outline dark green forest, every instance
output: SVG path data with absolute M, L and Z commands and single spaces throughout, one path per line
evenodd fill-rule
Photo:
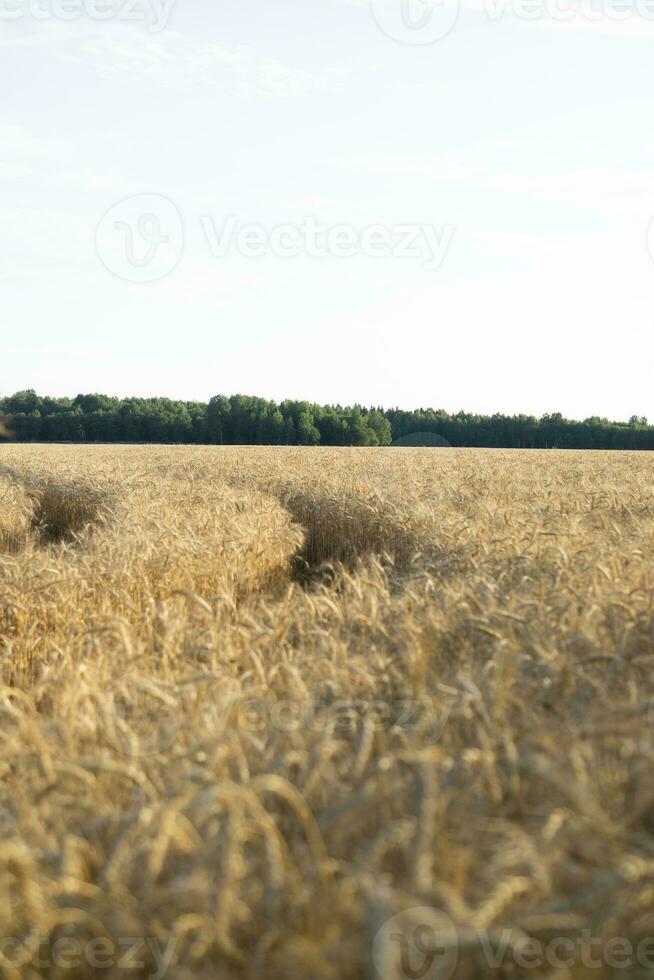
M 81 394 L 72 399 L 41 396 L 29 389 L 0 400 L 0 414 L 6 439 L 21 442 L 123 443 L 340 446 L 389 446 L 397 440 L 418 444 L 435 435 L 456 447 L 548 448 L 654 450 L 654 429 L 645 418 L 633 416 L 628 422 L 613 422 L 596 416 L 582 421 L 568 420 L 557 412 L 538 418 L 526 415 L 485 415 L 420 408 L 412 411 L 355 406 L 323 405 L 291 400 L 279 403 L 248 395 L 216 396 L 207 403 L 178 401 L 162 398 L 118 398 L 97 394 Z

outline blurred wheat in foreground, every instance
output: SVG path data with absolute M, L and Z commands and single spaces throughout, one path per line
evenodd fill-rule
M 0 976 L 10 978 L 99 976 L 299 980 L 446 976 L 411 967 L 380 939 L 386 921 L 422 908 L 455 924 L 457 955 L 448 959 L 446 978 L 651 976 L 643 964 L 587 963 L 578 935 L 641 944 L 654 934 L 654 457 L 641 454 L 426 450 L 4 447 L 0 451 Z M 575 952 L 565 966 L 542 962 L 520 970 L 511 959 L 515 936 L 542 942 L 567 936 Z M 479 933 L 512 939 L 494 966 L 478 941 Z

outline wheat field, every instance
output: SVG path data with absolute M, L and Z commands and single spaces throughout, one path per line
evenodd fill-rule
M 617 941 L 654 954 L 654 600 L 654 457 L 648 454 L 453 450 L 4 446 L 0 450 L 0 974 L 10 980 L 38 977 L 266 978 L 270 980 L 385 980 L 499 977 L 604 978 L 652 975 L 641 959 L 627 968 L 605 955 L 590 965 L 579 935 L 593 936 L 598 951 Z M 520 967 L 519 951 L 555 940 L 568 942 L 574 954 Z M 428 955 L 413 927 L 442 924 L 445 959 Z M 405 929 L 412 969 L 387 922 Z

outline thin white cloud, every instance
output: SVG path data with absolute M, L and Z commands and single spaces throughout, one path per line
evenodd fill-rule
M 618 206 L 629 200 L 638 203 L 654 201 L 654 192 L 652 178 L 654 167 L 654 146 L 649 157 L 650 166 L 637 170 L 581 169 L 562 172 L 542 172 L 529 174 L 518 168 L 492 169 L 480 162 L 478 154 L 444 155 L 427 154 L 363 155 L 337 158 L 334 163 L 343 169 L 382 177 L 423 177 L 437 182 L 475 185 L 508 194 L 535 194 L 576 204 L 594 203 L 600 197 L 609 202 L 611 198 Z
M 45 159 L 62 162 L 71 158 L 72 154 L 69 146 L 61 138 L 53 138 L 35 134 L 32 130 L 28 130 L 22 123 L 14 119 L 0 119 L 0 143 L 5 161 L 11 158 L 22 160 L 29 159 Z
M 0 48 L 48 48 L 48 56 L 94 72 L 111 81 L 127 80 L 131 83 L 152 84 L 160 88 L 187 91 L 198 87 L 221 88 L 246 96 L 291 97 L 316 87 L 333 90 L 343 89 L 349 71 L 335 67 L 318 74 L 296 65 L 285 64 L 277 58 L 259 54 L 246 45 L 229 46 L 218 41 L 208 41 L 170 29 L 157 33 L 148 32 L 143 23 L 118 21 L 96 22 L 85 19 L 65 23 L 54 18 L 39 20 L 24 18 L 20 22 L 4 24 Z
M 80 161 L 79 148 L 56 134 L 36 133 L 14 118 L 0 118 L 0 145 L 4 149 L 0 162 L 0 179 L 8 186 L 12 181 L 18 186 L 30 185 L 32 196 L 39 191 L 43 194 L 52 195 L 57 189 L 68 188 L 75 191 L 76 195 L 85 190 L 110 191 L 114 196 L 127 195 L 133 192 L 133 179 L 104 173 L 95 166 L 84 166 Z
M 111 25 L 113 30 L 103 30 L 60 52 L 61 57 L 93 71 L 110 80 L 122 80 L 182 92 L 202 88 L 219 88 L 247 96 L 291 97 L 307 90 L 316 82 L 311 73 L 301 68 L 285 64 L 271 57 L 262 57 L 245 46 L 231 48 L 217 41 L 200 41 L 171 30 L 156 35 L 132 32 L 120 25 Z

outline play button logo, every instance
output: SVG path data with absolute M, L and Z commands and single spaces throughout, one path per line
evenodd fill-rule
M 371 0 L 373 14 L 381 30 L 390 38 L 406 45 L 429 45 L 449 35 L 456 25 L 460 10 L 460 0 Z
M 414 907 L 399 913 L 388 919 L 375 935 L 372 950 L 373 962 L 380 980 L 452 980 L 458 961 L 458 939 L 456 927 L 450 918 L 444 913 L 429 907 Z

